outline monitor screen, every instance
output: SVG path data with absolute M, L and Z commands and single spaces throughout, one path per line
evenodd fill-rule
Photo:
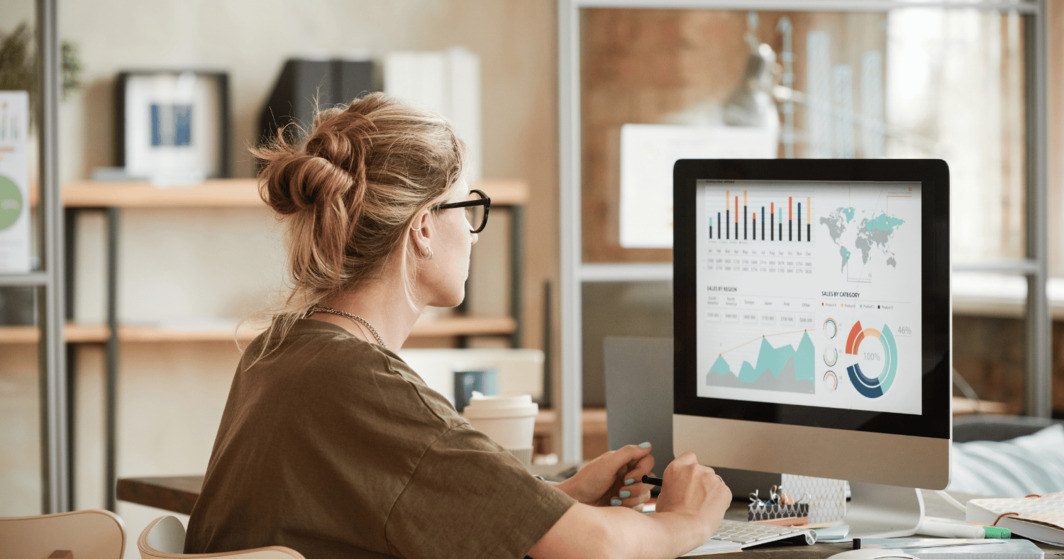
M 839 182 L 698 180 L 696 184 L 695 225 L 708 233 L 696 239 L 696 307 L 704 311 L 696 315 L 698 370 L 706 372 L 696 388 L 699 397 L 920 415 L 922 409 L 920 375 L 897 375 L 898 370 L 920 371 L 920 182 Z
M 937 160 L 680 160 L 675 167 L 674 257 L 675 335 L 674 407 L 676 451 L 699 448 L 707 463 L 727 467 L 838 478 L 916 487 L 945 486 L 949 471 L 948 454 L 951 421 L 949 267 L 949 191 L 946 164 Z M 934 457 L 920 473 L 900 473 L 900 464 L 911 462 L 913 454 Z

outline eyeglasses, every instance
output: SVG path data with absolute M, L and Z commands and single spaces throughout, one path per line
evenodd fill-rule
M 455 208 L 464 208 L 466 213 L 466 219 L 470 225 L 471 233 L 479 233 L 486 227 L 491 200 L 483 191 L 476 189 L 472 189 L 469 194 L 477 196 L 477 198 L 460 202 L 441 204 L 434 207 L 433 210 L 441 210 Z

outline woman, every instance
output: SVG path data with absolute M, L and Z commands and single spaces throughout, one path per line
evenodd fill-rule
M 480 191 L 471 191 L 463 177 L 464 147 L 446 120 L 380 94 L 371 94 L 349 105 L 320 112 L 303 148 L 279 140 L 271 147 L 254 152 L 266 163 L 259 180 L 262 197 L 286 222 L 291 291 L 285 307 L 275 313 L 270 328 L 249 345 L 236 372 L 199 499 L 191 515 L 185 549 L 192 554 L 271 545 L 289 545 L 310 559 L 337 557 L 674 557 L 702 543 L 716 529 L 731 496 L 713 470 L 699 465 L 692 454 L 681 455 L 666 471 L 655 515 L 632 511 L 649 498 L 649 487 L 638 481 L 654 467 L 649 445 L 630 446 L 602 455 L 564 483 L 550 484 L 532 477 L 515 458 L 469 424 L 396 355 L 425 306 L 453 307 L 463 301 L 470 254 L 486 221 L 489 201 Z

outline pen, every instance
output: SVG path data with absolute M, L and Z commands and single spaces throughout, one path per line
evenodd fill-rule
M 996 539 L 1007 539 L 1011 538 L 1011 532 L 1005 528 L 964 523 L 930 517 L 925 517 L 920 523 L 917 529 L 917 533 L 930 536 L 950 538 L 964 538 L 981 539 L 985 538 Z
M 642 476 L 642 482 L 646 484 L 653 485 L 661 487 L 663 482 L 662 478 L 655 477 L 647 475 Z

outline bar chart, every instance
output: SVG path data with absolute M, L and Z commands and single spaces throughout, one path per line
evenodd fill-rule
M 708 234 L 709 240 L 722 241 L 800 242 L 812 243 L 812 196 L 781 195 L 774 192 L 726 191 L 722 204 L 715 202 L 710 203 Z

